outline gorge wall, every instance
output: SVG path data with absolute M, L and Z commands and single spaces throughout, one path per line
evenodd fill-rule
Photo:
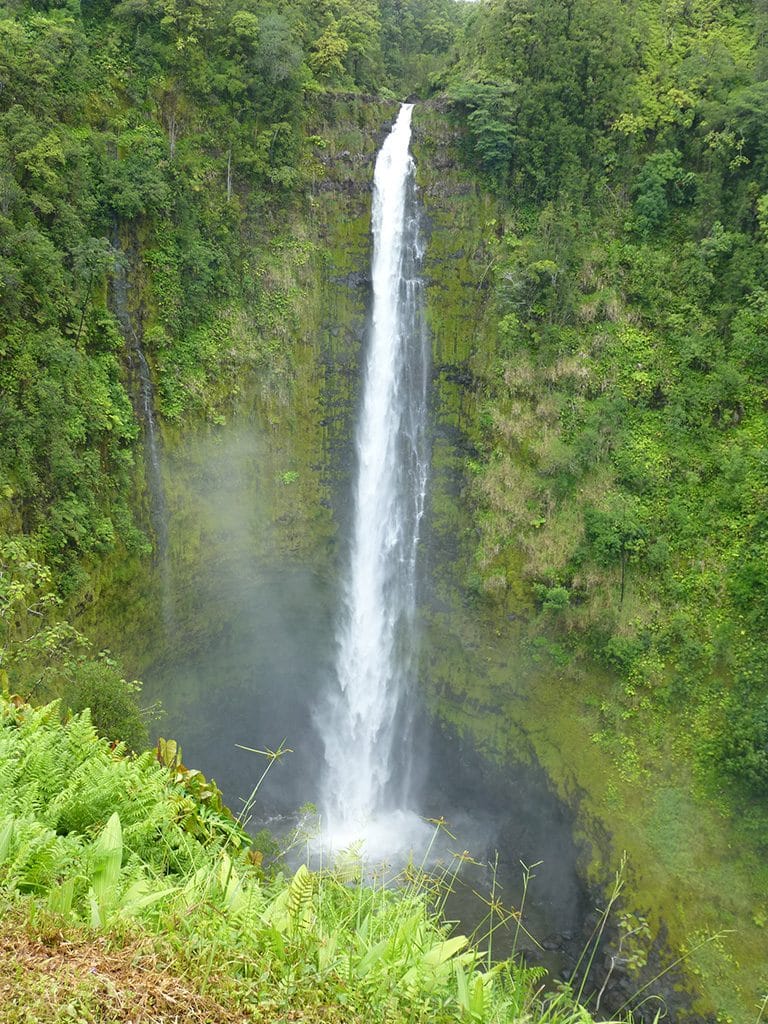
M 666 779 L 626 777 L 595 741 L 601 697 L 609 682 L 604 669 L 557 659 L 532 627 L 533 601 L 522 581 L 497 593 L 478 578 L 471 481 L 483 416 L 488 415 L 483 388 L 497 340 L 489 286 L 493 273 L 490 241 L 503 227 L 503 213 L 459 165 L 455 131 L 439 104 L 426 103 L 414 111 L 414 152 L 429 231 L 425 272 L 433 350 L 433 463 L 426 558 L 430 583 L 423 610 L 425 626 L 422 679 L 427 702 L 454 737 L 462 737 L 491 764 L 523 763 L 542 766 L 557 796 L 575 812 L 584 875 L 597 889 L 608 886 L 625 850 L 630 855 L 623 900 L 625 942 L 635 960 L 621 969 L 627 990 L 637 991 L 657 970 L 722 927 L 739 926 L 737 937 L 707 943 L 689 964 L 699 1001 L 688 1017 L 681 1008 L 677 1020 L 702 1019 L 717 1005 L 737 1018 L 757 990 L 764 930 L 749 919 L 742 894 L 749 889 L 750 860 L 728 857 L 729 834 L 711 809 L 691 798 L 683 765 Z M 78 622 L 99 642 L 118 648 L 132 674 L 140 675 L 157 660 L 205 649 L 213 636 L 229 629 L 222 601 L 241 585 L 244 571 L 267 582 L 277 566 L 293 566 L 315 582 L 318 603 L 326 600 L 348 514 L 349 443 L 354 422 L 369 283 L 370 182 L 375 154 L 398 106 L 350 96 L 318 116 L 317 180 L 305 207 L 293 211 L 283 229 L 255 246 L 251 270 L 263 283 L 265 329 L 212 414 L 191 425 L 162 424 L 162 474 L 169 519 L 167 562 L 174 620 L 164 616 L 161 574 L 138 557 L 105 570 Z M 146 273 L 139 244 L 130 270 L 134 315 L 150 330 L 149 303 L 141 301 Z M 507 544 L 495 554 L 507 578 L 515 579 L 515 545 Z M 739 882 L 731 887 L 718 885 L 713 866 L 722 859 Z M 643 943 L 626 936 L 637 928 Z

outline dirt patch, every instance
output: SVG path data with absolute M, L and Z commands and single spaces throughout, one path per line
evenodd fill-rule
M 59 932 L 51 932 L 37 936 L 4 928 L 0 932 L 0 962 L 4 965 L 0 982 L 0 1020 L 2 1024 L 64 1022 L 111 1024 L 245 1024 L 256 1019 L 200 993 L 184 978 L 165 964 L 147 940 L 131 940 L 118 947 L 101 937 L 91 938 Z

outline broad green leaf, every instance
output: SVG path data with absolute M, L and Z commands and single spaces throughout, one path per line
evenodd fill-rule
M 51 912 L 55 914 L 68 915 L 71 913 L 74 894 L 75 878 L 71 877 L 60 885 L 51 889 L 48 896 L 48 907 Z
M 437 967 L 455 955 L 467 946 L 468 940 L 466 936 L 460 935 L 446 940 L 437 944 L 425 953 L 423 960 L 425 966 Z
M 151 883 L 146 879 L 140 879 L 128 888 L 120 900 L 120 911 L 128 916 L 136 916 L 143 910 L 159 902 L 174 891 L 174 886 L 167 886 L 160 888 L 152 888 L 158 883 Z
M 466 1012 L 470 1012 L 470 1001 L 468 981 L 466 971 L 459 960 L 454 962 L 453 967 L 456 979 L 457 989 L 457 1001 L 461 1009 Z
M 123 850 L 122 829 L 119 816 L 116 811 L 109 819 L 102 832 L 93 844 L 91 855 L 92 868 L 91 875 L 92 890 L 100 908 L 105 909 L 114 903 L 117 896 Z
M 418 981 L 427 988 L 432 988 L 440 981 L 447 977 L 451 968 L 449 961 L 468 944 L 466 936 L 457 936 L 436 944 L 423 954 L 420 961 L 408 970 L 402 978 L 403 985 L 408 986 L 413 985 Z
M 482 974 L 478 974 L 475 979 L 471 994 L 470 1007 L 470 1012 L 474 1015 L 479 1016 L 483 1015 L 486 1001 L 486 986 Z
M 287 907 L 290 894 L 290 890 L 287 886 L 277 896 L 265 909 L 261 915 L 261 919 L 264 924 L 272 927 L 278 932 L 283 934 L 287 932 L 290 926 L 291 922 Z
M 12 845 L 15 828 L 15 818 L 9 817 L 0 828 L 0 863 L 5 862 L 9 857 Z
M 384 953 L 391 949 L 390 939 L 386 938 L 373 945 L 363 957 L 358 964 L 355 972 L 357 976 L 361 978 L 368 974 L 373 966 L 384 959 Z

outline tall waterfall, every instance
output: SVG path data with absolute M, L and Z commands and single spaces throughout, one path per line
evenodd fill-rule
M 407 808 L 412 746 L 410 700 L 416 649 L 415 612 L 419 531 L 424 509 L 428 470 L 428 452 L 426 435 L 429 346 L 423 311 L 423 283 L 419 276 L 422 255 L 413 161 L 409 153 L 412 105 L 404 105 L 376 160 L 372 212 L 373 250 L 372 264 L 373 308 L 356 441 L 357 468 L 350 553 L 337 632 L 336 684 L 320 717 L 325 747 L 326 769 L 323 785 L 323 811 L 327 835 L 336 847 L 368 830 L 374 820 Z

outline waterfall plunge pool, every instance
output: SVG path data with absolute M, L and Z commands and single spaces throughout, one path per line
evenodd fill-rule
M 337 599 L 335 583 L 297 566 L 263 571 L 232 563 L 222 576 L 202 575 L 193 586 L 197 605 L 211 614 L 210 631 L 203 631 L 196 616 L 188 632 L 179 620 L 171 651 L 154 659 L 144 671 L 144 702 L 161 700 L 165 714 L 155 725 L 155 735 L 171 736 L 181 743 L 186 763 L 216 780 L 235 814 L 243 806 L 265 766 L 265 759 L 244 749 L 275 750 L 282 744 L 292 750 L 273 765 L 257 795 L 248 829 L 255 833 L 265 827 L 281 841 L 302 822 L 308 831 L 292 856 L 302 859 L 316 839 L 316 818 L 301 811 L 307 804 L 320 805 L 324 750 L 312 717 L 319 692 L 332 676 L 334 657 L 333 623 Z M 518 907 L 522 896 L 522 865 L 538 863 L 527 896 L 523 923 L 537 943 L 520 934 L 518 945 L 531 963 L 542 963 L 556 974 L 568 969 L 587 936 L 583 929 L 591 908 L 577 869 L 578 851 L 572 836 L 572 815 L 550 790 L 542 771 L 523 764 L 500 768 L 485 761 L 472 746 L 421 710 L 416 729 L 420 768 L 414 807 L 424 820 L 442 818 L 454 839 L 444 833 L 434 851 L 447 865 L 453 854 L 471 854 L 463 866 L 446 912 L 469 932 L 484 918 L 493 885 L 504 903 Z M 515 932 L 511 924 L 494 935 L 494 953 L 500 957 L 510 952 Z M 389 868 L 394 873 L 409 851 L 408 842 L 390 844 Z M 417 863 L 423 850 L 413 849 Z

